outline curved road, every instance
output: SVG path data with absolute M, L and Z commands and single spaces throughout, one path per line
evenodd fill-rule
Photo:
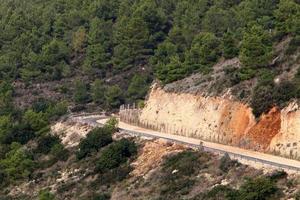
M 283 169 L 292 172 L 296 172 L 300 173 L 300 161 L 294 160 L 272 155 L 240 148 L 221 144 L 203 141 L 198 139 L 190 138 L 182 136 L 163 133 L 139 127 L 122 122 L 119 122 L 119 127 L 121 131 L 128 133 L 132 135 L 143 136 L 154 138 L 160 138 L 198 148 L 200 147 L 207 151 L 222 154 L 228 153 L 230 157 L 240 160 L 244 160 L 252 162 L 252 164 L 258 163 L 265 166 Z M 92 116 L 87 116 L 75 117 L 77 122 L 88 124 L 92 126 L 102 126 L 108 119 L 107 117 L 94 115 Z

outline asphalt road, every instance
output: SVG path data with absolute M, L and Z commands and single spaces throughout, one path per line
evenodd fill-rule
M 139 127 L 128 124 L 123 122 L 119 122 L 119 129 L 124 132 L 132 135 L 149 137 L 154 138 L 160 138 L 175 142 L 180 143 L 194 147 L 198 148 L 200 147 L 207 151 L 222 154 L 228 153 L 230 157 L 235 158 L 239 160 L 246 160 L 252 162 L 252 164 L 256 164 L 255 163 L 264 165 L 265 168 L 269 166 L 271 168 L 283 169 L 290 172 L 295 172 L 300 173 L 300 161 L 289 159 L 282 157 L 272 155 L 263 153 L 240 148 L 221 144 L 204 141 L 198 139 L 190 138 L 182 136 L 163 133 Z M 94 127 L 97 126 L 102 126 L 109 119 L 103 116 L 97 115 L 93 115 L 91 116 L 85 116 L 75 117 L 76 121 L 81 123 L 88 124 Z

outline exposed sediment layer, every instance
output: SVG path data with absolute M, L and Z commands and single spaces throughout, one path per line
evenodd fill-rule
M 238 146 L 255 150 L 274 153 L 284 156 L 299 159 L 300 157 L 300 111 L 295 103 L 291 104 L 282 110 L 275 107 L 266 114 L 262 115 L 258 121 L 256 121 L 251 108 L 247 105 L 229 98 L 217 97 L 208 97 L 185 93 L 169 93 L 158 87 L 154 87 L 151 92 L 144 108 L 138 113 L 139 123 L 150 127 L 154 127 L 165 132 L 175 134 L 198 138 L 209 141 Z

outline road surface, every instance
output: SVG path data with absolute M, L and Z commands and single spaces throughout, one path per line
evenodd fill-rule
M 287 170 L 291 172 L 296 172 L 300 173 L 300 161 L 290 159 L 272 155 L 254 151 L 240 148 L 221 144 L 204 141 L 198 139 L 190 138 L 182 136 L 163 133 L 143 128 L 128 124 L 120 121 L 118 125 L 121 130 L 130 134 L 155 138 L 161 138 L 175 142 L 182 143 L 194 147 L 200 147 L 200 146 L 204 148 L 204 150 L 222 154 L 228 153 L 232 157 L 233 157 L 239 160 L 242 159 L 276 168 Z M 85 117 L 81 117 L 78 121 L 89 124 L 93 126 L 99 126 L 104 125 L 108 118 L 93 116 L 87 116 Z

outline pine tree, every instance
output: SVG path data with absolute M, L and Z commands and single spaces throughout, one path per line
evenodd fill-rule
M 262 29 L 262 27 L 258 25 L 253 25 L 250 29 L 245 32 L 243 38 L 241 46 L 240 57 L 240 59 L 242 63 L 245 67 L 252 67 L 254 68 L 263 67 L 267 66 L 271 56 L 272 51 L 272 47 L 270 41 L 270 37 L 268 33 Z
M 102 81 L 100 79 L 96 79 L 93 83 L 91 89 L 92 96 L 93 102 L 97 104 L 101 104 L 104 103 L 105 99 L 105 95 L 104 97 L 105 92 L 105 88 Z
M 230 59 L 238 55 L 239 49 L 237 47 L 237 42 L 234 38 L 234 36 L 231 31 L 227 31 L 224 35 L 222 41 L 223 56 L 227 59 Z
M 195 37 L 192 43 L 191 49 L 186 53 L 186 56 L 185 65 L 192 70 L 199 70 L 203 72 L 210 68 L 217 60 L 219 56 L 220 52 L 219 47 L 219 40 L 211 33 L 201 33 L 196 36 Z
M 115 38 L 117 42 L 117 44 L 114 49 L 114 63 L 116 68 L 124 70 L 128 69 L 134 66 L 142 65 L 146 63 L 146 59 L 152 54 L 152 50 L 148 47 L 149 33 L 146 23 L 140 17 L 128 18 L 126 17 L 118 22 L 118 27 L 115 34 Z
M 89 96 L 86 84 L 84 83 L 80 80 L 76 80 L 75 83 L 74 100 L 77 103 L 85 103 L 89 100 Z

